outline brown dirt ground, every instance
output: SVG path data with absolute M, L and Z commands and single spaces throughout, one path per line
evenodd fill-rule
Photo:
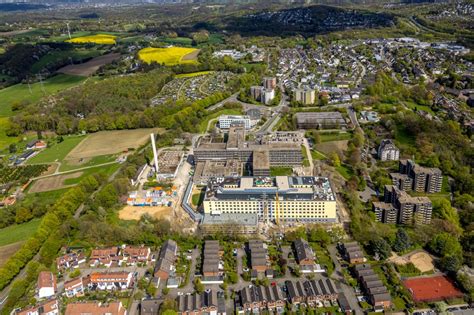
M 86 62 L 81 64 L 69 65 L 62 68 L 56 72 L 72 75 L 85 76 L 89 76 L 93 74 L 102 66 L 110 63 L 122 56 L 118 53 L 112 53 L 108 54 L 94 58 Z
M 160 133 L 162 130 L 158 128 L 153 129 L 118 130 L 116 131 L 103 131 L 91 134 L 82 141 L 72 150 L 68 154 L 65 159 L 66 160 L 74 162 L 75 160 L 91 158 L 96 156 L 114 154 L 125 151 L 129 148 L 136 148 L 145 143 L 150 139 L 150 132 Z
M 427 272 L 433 270 L 434 268 L 433 258 L 425 251 L 416 251 L 399 257 L 396 253 L 393 253 L 389 260 L 395 264 L 404 265 L 410 262 L 414 264 L 416 268 L 423 272 Z
M 339 141 L 333 141 L 320 143 L 315 145 L 315 148 L 325 154 L 328 155 L 336 151 L 343 151 L 347 150 L 347 148 L 348 140 L 343 140 Z
M 196 50 L 182 57 L 182 60 L 193 60 L 197 59 L 198 55 L 200 51 L 199 49 Z
M 23 242 L 24 241 L 20 241 L 12 244 L 10 244 L 3 246 L 0 247 L 0 268 L 6 262 L 9 257 L 10 257 L 22 246 Z
M 148 214 L 153 217 L 157 218 L 170 219 L 172 211 L 172 207 L 166 207 L 162 206 L 156 207 L 142 207 L 130 206 L 128 205 L 119 211 L 119 218 L 123 220 L 139 220 L 143 214 Z
M 32 184 L 29 190 L 30 193 L 44 192 L 69 187 L 75 185 L 65 185 L 64 182 L 67 179 L 80 177 L 83 172 L 77 172 L 73 173 L 69 173 L 69 174 L 53 176 L 37 180 Z
M 54 174 L 54 173 L 58 167 L 58 164 L 53 164 L 49 165 L 47 170 L 41 174 L 42 176 L 47 175 Z

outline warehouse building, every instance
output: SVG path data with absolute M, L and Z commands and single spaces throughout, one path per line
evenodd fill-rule
M 336 199 L 328 178 L 307 176 L 307 177 L 279 176 L 275 177 L 251 177 L 229 178 L 214 178 L 210 180 L 206 189 L 203 205 L 205 214 L 218 215 L 222 214 L 237 213 L 247 214 L 256 213 L 261 222 L 274 221 L 278 223 L 283 222 L 336 222 Z

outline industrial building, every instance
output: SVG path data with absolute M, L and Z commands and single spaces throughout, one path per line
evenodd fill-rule
M 346 128 L 347 126 L 346 122 L 344 118 L 340 112 L 299 112 L 295 114 L 297 127 L 300 129 L 333 129 Z
M 254 141 L 246 141 L 246 133 L 244 128 L 240 127 L 230 127 L 226 142 L 222 138 L 216 139 L 211 136 L 201 138 L 194 150 L 194 158 L 197 163 L 208 161 L 223 161 L 234 160 L 239 161 L 249 166 L 253 165 L 255 160 L 254 155 L 254 151 L 263 151 L 268 157 L 268 168 L 271 166 L 301 166 L 303 159 L 300 145 L 295 143 L 274 143 L 270 145 L 261 143 Z
M 294 90 L 294 100 L 304 105 L 310 105 L 315 103 L 316 99 L 316 91 L 307 87 L 303 87 L 305 88 L 298 88 Z
M 336 199 L 328 178 L 320 177 L 300 177 L 279 176 L 275 177 L 251 177 L 229 178 L 214 178 L 210 180 L 206 189 L 203 205 L 205 215 L 216 215 L 233 213 L 246 214 L 257 214 L 259 221 L 264 222 L 273 221 L 277 223 L 292 222 L 336 222 Z
M 432 204 L 429 198 L 424 196 L 418 197 L 412 197 L 405 192 L 392 185 L 385 185 L 384 202 L 374 202 L 373 207 L 377 221 L 385 223 L 398 224 L 428 224 L 431 222 L 432 210 Z

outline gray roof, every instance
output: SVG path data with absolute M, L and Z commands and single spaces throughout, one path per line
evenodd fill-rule
M 295 250 L 296 256 L 297 261 L 300 262 L 307 259 L 310 260 L 314 260 L 315 258 L 312 250 L 309 244 L 306 240 L 302 239 L 297 239 L 294 243 Z

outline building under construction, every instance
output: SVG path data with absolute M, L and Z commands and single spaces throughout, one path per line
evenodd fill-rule
M 203 203 L 205 217 L 209 215 L 214 216 L 232 214 L 256 214 L 260 222 L 273 222 L 280 224 L 299 222 L 303 223 L 316 222 L 336 222 L 336 199 L 328 178 L 307 176 L 308 177 L 278 176 L 276 177 L 244 177 L 212 178 L 208 183 Z

